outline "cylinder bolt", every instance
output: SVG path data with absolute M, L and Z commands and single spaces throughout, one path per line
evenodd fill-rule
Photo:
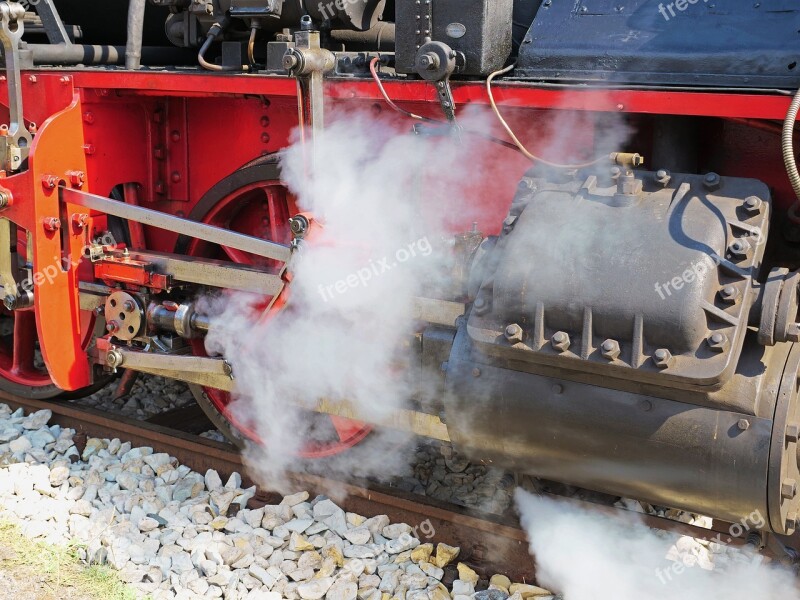
M 750 214 L 758 214 L 761 210 L 763 203 L 761 199 L 755 196 L 750 196 L 745 199 L 743 206 L 744 210 Z
M 738 289 L 735 286 L 729 285 L 723 288 L 719 293 L 720 298 L 723 302 L 731 304 L 735 304 L 737 302 L 739 295 Z
M 655 175 L 655 181 L 662 186 L 665 187 L 668 185 L 671 179 L 671 174 L 669 170 L 663 169 L 659 169 Z
M 797 483 L 795 479 L 787 478 L 783 480 L 781 487 L 781 494 L 782 498 L 789 500 L 794 499 L 797 493 Z
M 797 511 L 790 511 L 785 521 L 785 525 L 786 534 L 789 535 L 793 534 L 797 526 L 798 516 Z
M 611 339 L 607 339 L 602 343 L 601 348 L 601 352 L 602 356 L 609 360 L 615 360 L 620 354 L 620 350 L 619 343 L 615 340 Z
M 655 351 L 653 357 L 654 364 L 659 368 L 663 369 L 668 368 L 672 364 L 674 360 L 673 356 L 669 350 L 664 348 L 660 348 Z
M 728 250 L 733 257 L 741 260 L 747 257 L 751 249 L 751 247 L 747 240 L 739 238 L 735 240 L 728 246 Z
M 707 340 L 707 343 L 710 349 L 715 352 L 724 352 L 728 347 L 728 338 L 725 334 L 717 332 L 712 334 Z
M 522 342 L 524 333 L 521 327 L 517 324 L 509 324 L 506 328 L 504 333 L 505 337 L 510 344 L 516 344 Z
M 720 188 L 721 183 L 721 179 L 718 174 L 713 172 L 708 172 L 705 176 L 703 180 L 704 186 L 710 191 L 714 191 Z
M 551 340 L 551 344 L 554 349 L 560 352 L 564 352 L 567 351 L 570 345 L 570 338 L 567 333 L 562 331 L 558 331 L 552 336 Z

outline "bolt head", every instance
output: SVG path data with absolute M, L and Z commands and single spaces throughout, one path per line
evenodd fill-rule
M 735 286 L 729 285 L 723 288 L 719 293 L 720 299 L 724 302 L 731 304 L 735 304 L 737 302 L 739 295 L 738 289 Z
M 714 191 L 720 188 L 721 183 L 721 179 L 718 173 L 710 172 L 706 174 L 703 180 L 704 185 L 709 191 Z
M 603 357 L 609 360 L 615 360 L 620 354 L 620 348 L 619 344 L 616 340 L 610 339 L 606 339 L 601 345 L 601 353 Z
M 727 349 L 728 345 L 728 337 L 722 333 L 716 332 L 707 338 L 707 343 L 709 347 L 712 351 L 719 352 L 723 352 Z
M 110 333 L 114 333 L 118 331 L 119 329 L 119 323 L 116 321 L 111 321 L 106 325 L 106 330 Z
M 506 327 L 504 334 L 507 341 L 513 345 L 522 342 L 523 337 L 524 333 L 521 327 L 517 324 L 511 324 Z
M 800 323 L 792 323 L 787 327 L 786 332 L 786 340 L 792 342 L 800 342 Z
M 755 196 L 748 196 L 743 203 L 743 207 L 745 211 L 749 214 L 754 215 L 760 213 L 763 203 L 761 199 Z
M 655 181 L 662 186 L 665 187 L 668 185 L 671 179 L 671 174 L 669 170 L 663 169 L 659 169 L 655 175 Z
M 785 436 L 786 442 L 792 442 L 797 443 L 800 438 L 800 424 L 796 423 L 789 423 L 786 427 Z
M 750 421 L 747 419 L 741 418 L 743 419 L 739 419 L 737 423 L 737 427 L 742 431 L 746 431 L 750 426 Z
M 728 250 L 732 257 L 739 259 L 743 259 L 747 257 L 751 249 L 749 242 L 746 239 L 740 238 L 735 240 L 728 246 Z
M 668 368 L 674 362 L 674 358 L 670 351 L 664 348 L 660 348 L 655 351 L 653 355 L 653 361 L 656 366 L 661 369 Z
M 61 225 L 60 219 L 53 217 L 48 217 L 43 220 L 43 226 L 46 231 L 53 232 L 59 230 Z
M 785 524 L 786 532 L 791 535 L 797 527 L 798 519 L 798 513 L 795 509 L 788 512 Z
M 795 479 L 787 478 L 782 481 L 781 487 L 781 494 L 782 498 L 789 500 L 794 499 L 797 494 L 797 483 Z
M 558 331 L 552 336 L 551 340 L 551 344 L 554 349 L 560 352 L 564 352 L 569 349 L 570 343 L 570 338 L 567 333 L 562 331 Z

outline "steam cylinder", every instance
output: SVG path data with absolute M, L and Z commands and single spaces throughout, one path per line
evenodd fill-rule
M 445 419 L 453 442 L 472 458 L 492 461 L 541 478 L 737 522 L 758 511 L 771 531 L 791 535 L 798 521 L 798 373 L 800 369 L 800 343 L 780 342 L 765 346 L 755 328 L 747 326 L 769 225 L 769 191 L 755 180 L 675 174 L 629 173 L 626 177 L 578 174 L 573 178 L 549 180 L 531 173 L 523 180 L 495 248 L 474 276 L 482 282 L 472 309 L 457 333 L 446 371 Z M 747 252 L 738 252 L 744 236 L 748 237 Z

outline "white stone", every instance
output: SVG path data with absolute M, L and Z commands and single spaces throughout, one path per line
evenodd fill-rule
M 21 436 L 9 442 L 9 449 L 14 453 L 22 453 L 32 448 L 32 444 L 28 438 L 24 436 Z
M 303 600 L 320 600 L 325 595 L 332 585 L 335 580 L 331 577 L 325 577 L 301 584 L 297 586 L 297 592 Z
M 40 410 L 30 414 L 29 416 L 22 420 L 21 424 L 25 429 L 32 430 L 37 430 L 45 426 L 52 417 L 52 411 L 46 409 Z
M 207 490 L 210 492 L 220 491 L 223 487 L 221 479 L 217 471 L 210 468 L 206 473 L 204 478 L 204 482 Z

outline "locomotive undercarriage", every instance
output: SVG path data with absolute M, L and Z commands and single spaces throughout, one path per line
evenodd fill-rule
M 319 399 L 316 411 L 329 417 L 332 440 L 303 450 L 310 457 L 328 456 L 361 441 L 373 427 L 393 427 L 453 443 L 470 456 L 542 478 L 736 522 L 759 510 L 769 531 L 791 536 L 800 518 L 800 446 L 798 285 L 800 258 L 793 192 L 783 169 L 778 133 L 789 102 L 786 81 L 797 79 L 774 66 L 796 51 L 796 43 L 779 55 L 754 53 L 760 77 L 748 82 L 747 65 L 714 66 L 676 83 L 670 55 L 654 58 L 652 70 L 631 76 L 629 83 L 653 82 L 654 88 L 571 89 L 568 82 L 587 78 L 596 56 L 571 64 L 569 49 L 535 55 L 525 46 L 549 38 L 551 22 L 535 21 L 514 43 L 504 20 L 471 13 L 455 23 L 447 1 L 425 16 L 412 3 L 396 2 L 397 26 L 378 20 L 388 3 L 368 0 L 315 10 L 301 23 L 300 3 L 233 0 L 229 2 L 152 2 L 167 10 L 166 37 L 210 69 L 252 74 L 219 77 L 193 69 L 132 72 L 153 59 L 153 48 L 129 37 L 127 49 L 84 31 L 55 27 L 45 1 L 37 23 L 52 43 L 22 42 L 21 20 L 32 22 L 16 2 L 0 3 L 8 96 L 8 135 L 0 136 L 5 175 L 0 182 L 0 258 L 10 344 L 0 349 L 0 389 L 44 397 L 101 384 L 118 369 L 186 380 L 209 415 L 238 442 L 247 437 L 228 411 L 237 371 L 223 356 L 206 356 L 202 338 L 219 324 L 195 300 L 204 293 L 234 290 L 265 297 L 264 314 L 279 310 L 291 290 L 292 257 L 308 243 L 315 216 L 300 214 L 282 182 L 276 153 L 286 146 L 299 109 L 310 140 L 324 125 L 323 101 L 381 112 L 388 96 L 400 102 L 404 136 L 414 109 L 459 143 L 458 105 L 492 106 L 482 78 L 496 75 L 513 52 L 520 62 L 520 79 L 495 82 L 496 99 L 513 130 L 535 150 L 547 149 L 558 131 L 541 134 L 542 122 L 588 119 L 560 149 L 563 156 L 593 156 L 609 115 L 622 115 L 635 133 L 618 153 L 570 169 L 509 151 L 486 162 L 501 175 L 466 201 L 487 204 L 485 220 L 452 227 L 449 293 L 415 298 L 416 320 L 409 328 L 408 363 L 439 383 L 434 399 L 411 397 L 408 409 L 370 424 L 349 405 Z M 87 68 L 19 70 L 45 64 L 117 64 L 128 52 L 128 72 Z M 537 20 L 577 18 L 531 5 Z M 369 33 L 391 27 L 393 54 Z M 378 88 L 371 80 L 370 66 L 397 77 Z M 621 61 L 603 74 L 629 73 L 632 62 Z M 515 2 L 496 2 L 497 13 L 511 15 Z M 431 20 L 431 33 L 415 25 L 417 15 Z M 689 90 L 723 80 L 728 88 Z M 248 57 L 248 35 L 260 43 Z M 652 157 L 646 170 L 635 151 Z M 499 124 L 486 137 L 505 135 Z

